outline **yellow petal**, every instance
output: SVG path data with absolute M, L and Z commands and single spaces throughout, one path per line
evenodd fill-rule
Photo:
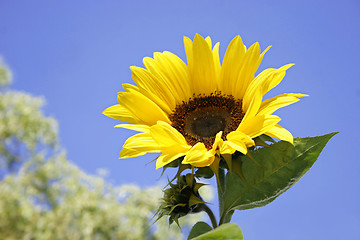
M 187 37 L 184 37 L 184 47 L 186 52 L 187 60 L 187 64 L 190 72 L 191 72 L 191 68 L 193 65 L 193 44 L 192 40 Z
M 292 66 L 295 64 L 288 64 L 284 66 L 279 68 L 277 72 L 271 77 L 273 78 L 268 78 L 262 83 L 263 95 L 264 95 L 270 90 L 276 86 L 281 82 L 285 75 L 287 70 Z
M 309 95 L 303 94 L 299 94 L 289 93 L 287 94 L 282 94 L 264 101 L 262 103 L 258 113 L 260 115 L 270 115 L 278 109 L 299 101 L 299 98 Z
M 118 104 L 110 107 L 109 107 L 103 111 L 103 114 L 111 118 L 130 123 L 136 123 L 141 122 L 141 120 L 132 114 L 124 107 Z
M 250 137 L 250 138 L 254 138 L 261 135 L 268 131 L 273 127 L 281 120 L 278 116 L 270 115 L 258 115 L 254 117 L 241 122 L 241 123 L 236 131 L 239 131 L 244 133 Z
M 167 77 L 172 80 L 174 86 L 178 92 L 181 102 L 177 102 L 177 104 L 180 103 L 184 100 L 188 99 L 193 96 L 190 87 L 188 68 L 184 62 L 177 56 L 169 52 L 166 51 L 162 53 L 163 54 L 157 53 L 155 55 L 155 59 L 159 61 L 163 66 L 163 71 L 166 72 Z
M 163 152 L 174 152 L 180 152 L 184 153 L 188 151 L 190 147 L 187 143 L 183 135 L 180 133 L 168 123 L 159 121 L 156 125 L 155 125 L 150 128 L 150 133 L 155 142 L 160 146 Z
M 132 130 L 140 132 L 149 132 L 150 128 L 149 126 L 140 124 L 119 124 L 114 127 L 119 127 Z
M 139 88 L 138 87 L 131 84 L 125 83 L 121 85 L 123 86 L 123 87 L 126 92 L 137 91 L 139 92 Z
M 152 152 L 160 152 L 160 150 L 159 146 L 154 140 L 149 133 L 139 133 L 127 139 L 120 154 L 119 158 L 128 158 L 136 156 L 144 155 L 145 153 Z
M 190 75 L 192 86 L 193 92 L 196 94 L 210 94 L 214 92 L 217 88 L 217 82 L 215 69 L 213 55 L 210 48 L 204 38 L 197 33 L 194 39 L 192 52 L 193 54 L 193 62 L 189 63 Z
M 246 52 L 245 47 L 240 36 L 236 36 L 230 43 L 226 51 L 223 61 L 220 77 L 220 88 L 223 93 L 229 95 L 233 94 L 233 87 L 235 87 L 235 83 L 238 79 L 238 74 L 242 65 L 243 65 L 243 60 Z
M 122 148 L 121 152 L 120 153 L 119 158 L 132 158 L 144 155 L 148 152 L 140 152 L 134 149 L 132 149 Z
M 236 142 L 240 141 L 244 143 L 247 146 L 245 147 L 250 147 L 255 145 L 255 142 L 252 140 L 253 139 L 244 133 L 239 131 L 232 131 L 234 132 L 230 132 L 227 136 L 227 140 L 229 141 Z
M 243 103 L 243 109 L 247 109 L 255 92 L 261 89 L 262 95 L 264 95 L 270 90 L 274 87 L 279 84 L 285 75 L 287 69 L 291 67 L 294 64 L 289 64 L 277 69 L 267 69 L 262 72 L 251 82 L 246 91 L 244 96 Z
M 293 143 L 293 137 L 291 133 L 287 130 L 281 126 L 277 124 L 273 127 L 267 132 L 265 134 L 271 137 L 273 137 L 282 140 L 292 143 Z
M 227 135 L 228 145 L 240 152 L 246 155 L 248 147 L 254 146 L 255 144 L 253 140 L 247 135 L 242 132 L 238 131 L 234 131 L 232 132 L 231 132 Z
M 271 45 L 267 47 L 260 55 L 259 60 L 258 58 L 258 62 L 259 66 L 265 54 L 272 46 Z
M 217 81 L 220 81 L 221 63 L 220 64 L 219 52 L 219 47 L 220 43 L 216 43 L 212 51 L 214 62 L 215 71 L 216 75 Z
M 262 89 L 260 88 L 258 89 L 257 89 L 251 97 L 244 98 L 242 106 L 243 110 L 244 113 L 245 111 L 245 115 L 243 118 L 241 123 L 240 124 L 246 121 L 247 119 L 252 118 L 256 116 L 260 108 L 262 101 Z M 250 103 L 247 102 L 251 101 L 250 102 Z M 246 107 L 247 105 L 247 109 Z
M 158 157 L 156 161 L 156 169 L 157 169 L 164 166 L 173 161 L 185 155 L 185 153 L 175 153 L 171 154 L 163 154 Z
M 209 154 L 205 146 L 202 142 L 198 142 L 189 150 L 184 159 L 182 162 L 184 164 L 190 164 L 193 166 L 198 167 L 202 167 L 209 166 L 214 160 L 214 155 Z
M 242 99 L 250 83 L 254 78 L 255 73 L 257 70 L 259 66 L 260 62 L 259 60 L 260 56 L 260 47 L 258 43 L 256 42 L 247 50 L 243 59 L 241 67 L 239 71 L 238 72 L 237 77 L 238 77 L 233 88 L 233 96 L 236 98 Z
M 161 108 L 148 98 L 142 94 L 138 92 L 118 92 L 118 98 L 119 104 L 125 108 L 133 117 L 140 120 L 136 123 L 142 124 L 149 125 L 154 125 L 159 121 L 170 122 L 166 114 Z
M 222 138 L 222 134 L 223 132 L 221 131 L 216 134 L 214 142 L 211 150 L 210 151 L 212 155 L 215 155 L 217 149 L 220 148 L 221 148 L 221 146 L 223 142 Z
M 245 144 L 241 141 L 237 139 L 239 141 L 232 140 L 234 141 L 227 141 L 227 144 L 236 150 L 244 154 L 245 156 L 247 153 L 247 148 Z
M 237 150 L 235 149 L 228 144 L 230 142 L 228 141 L 223 141 L 221 147 L 220 145 L 220 149 L 219 150 L 221 155 L 226 154 L 232 154 Z
M 170 114 L 172 111 L 169 106 L 168 104 L 161 100 L 158 96 L 151 93 L 141 88 L 141 89 L 136 86 L 134 86 L 130 84 L 123 84 L 123 88 L 127 91 L 125 92 L 134 93 L 139 93 L 143 95 L 148 98 L 161 108 L 165 113 Z M 136 75 L 135 77 L 133 73 L 133 78 L 136 78 Z
M 205 39 L 205 40 L 211 50 L 212 47 L 212 42 L 210 36 L 207 36 Z
M 187 74 L 184 79 L 184 71 L 186 71 L 186 65 L 180 59 L 175 57 L 170 52 L 165 53 L 154 53 L 154 58 L 145 57 L 143 61 L 146 68 L 156 79 L 158 81 L 162 91 L 166 90 L 175 100 L 175 104 L 181 103 L 190 92 L 190 86 Z
M 174 97 L 166 84 L 155 77 L 152 73 L 145 69 L 135 66 L 131 66 L 130 68 L 132 72 L 132 77 L 135 83 L 137 84 L 139 88 L 138 92 L 139 92 L 145 96 L 150 99 L 155 103 L 167 113 L 169 114 L 175 106 L 175 101 Z M 136 89 L 129 89 L 134 91 L 128 91 L 133 93 Z

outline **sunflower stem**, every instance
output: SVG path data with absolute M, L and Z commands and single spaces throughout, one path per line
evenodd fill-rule
M 202 210 L 206 212 L 208 215 L 211 221 L 212 225 L 214 229 L 217 227 L 217 221 L 215 216 L 211 209 L 205 204 L 202 204 L 201 206 Z
M 221 168 L 219 168 L 219 172 L 217 176 L 218 177 L 217 182 L 218 197 L 219 205 L 219 211 L 221 218 L 224 214 L 223 212 L 224 206 L 223 197 L 225 190 L 225 170 Z M 220 219 L 219 225 L 223 224 L 222 223 L 222 221 Z

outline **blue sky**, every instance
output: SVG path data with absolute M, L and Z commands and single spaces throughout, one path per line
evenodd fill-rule
M 269 93 L 269 97 L 286 92 L 304 92 L 311 96 L 277 112 L 282 119 L 282 124 L 296 136 L 302 137 L 320 135 L 334 131 L 342 132 L 331 140 L 313 167 L 293 188 L 265 207 L 235 213 L 233 220 L 242 227 L 246 240 L 272 239 L 297 240 L 360 239 L 360 199 L 358 139 L 359 128 L 360 78 L 358 73 L 360 52 L 358 44 L 360 36 L 360 5 L 358 1 L 308 1 L 232 1 L 191 1 L 187 0 L 179 1 L 48 1 L 44 0 L 20 1 L 0 0 L 0 54 L 13 70 L 14 80 L 12 88 L 43 96 L 47 99 L 46 114 L 53 116 L 59 121 L 61 143 L 67 149 L 69 158 L 88 173 L 95 173 L 98 168 L 109 169 L 109 181 L 116 184 L 135 183 L 145 187 L 159 183 L 160 171 L 156 171 L 154 163 L 147 164 L 156 156 L 152 155 L 126 160 L 118 160 L 117 156 L 125 139 L 134 133 L 130 131 L 112 128 L 117 122 L 100 114 L 105 108 L 116 103 L 116 93 L 122 90 L 121 83 L 132 83 L 129 67 L 133 65 L 142 66 L 142 58 L 156 51 L 171 51 L 185 60 L 182 36 L 194 37 L 195 33 L 212 36 L 213 42 L 220 42 L 220 53 L 222 57 L 231 38 L 239 34 L 247 46 L 257 41 L 263 49 L 272 44 L 259 69 L 278 67 L 288 63 L 295 63 L 279 86 Z

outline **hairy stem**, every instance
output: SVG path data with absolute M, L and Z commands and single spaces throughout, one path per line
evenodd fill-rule
M 225 170 L 221 168 L 219 168 L 219 172 L 217 178 L 218 176 L 217 183 L 218 198 L 219 204 L 219 214 L 221 218 L 224 215 L 223 210 L 224 208 L 223 197 L 225 190 Z M 220 219 L 219 225 L 223 224 L 222 223 L 222 221 Z
M 208 215 L 211 221 L 212 225 L 214 229 L 217 227 L 217 221 L 215 217 L 215 216 L 212 211 L 206 204 L 202 204 L 201 206 L 202 210 L 206 212 Z

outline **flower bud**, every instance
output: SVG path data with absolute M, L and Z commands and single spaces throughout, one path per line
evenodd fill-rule
M 162 203 L 157 213 L 158 219 L 165 215 L 169 215 L 169 225 L 175 221 L 179 226 L 178 219 L 179 218 L 188 214 L 195 213 L 199 212 L 203 210 L 201 206 L 204 202 L 198 192 L 199 188 L 206 184 L 201 183 L 197 183 L 193 175 L 191 174 L 186 174 L 178 177 L 176 184 L 169 183 L 170 187 L 164 190 L 164 195 L 162 199 Z

